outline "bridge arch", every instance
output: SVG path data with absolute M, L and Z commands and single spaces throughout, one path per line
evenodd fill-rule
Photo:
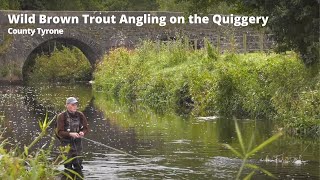
M 47 41 L 56 39 L 65 41 L 79 48 L 89 60 L 94 70 L 96 63 L 103 55 L 111 49 L 119 46 L 123 46 L 133 48 L 143 40 L 163 40 L 170 39 L 176 35 L 182 35 L 188 38 L 195 47 L 201 46 L 201 42 L 205 38 L 218 47 L 220 52 L 233 48 L 238 52 L 247 52 L 267 50 L 271 49 L 274 44 L 272 35 L 264 34 L 251 27 L 242 27 L 220 26 L 213 23 L 205 24 L 168 24 L 162 27 L 155 24 L 145 24 L 142 26 L 136 26 L 133 24 L 109 24 L 85 23 L 81 21 L 77 24 L 40 24 L 37 22 L 34 24 L 19 24 L 13 25 L 8 20 L 8 14 L 18 14 L 35 15 L 37 18 L 41 13 L 50 16 L 56 16 L 57 14 L 65 16 L 74 16 L 81 17 L 84 13 L 93 16 L 116 16 L 118 20 L 123 14 L 136 17 L 142 16 L 148 12 L 138 12 L 84 11 L 65 11 L 61 12 L 57 11 L 0 11 L 0 81 L 20 81 L 24 79 L 23 68 L 33 51 Z M 29 30 L 46 29 L 56 29 L 63 30 L 63 34 L 44 34 L 38 33 L 8 34 L 8 28 L 12 28 Z M 168 18 L 174 16 L 183 16 L 183 13 L 171 12 L 149 12 L 153 15 L 158 16 L 165 16 Z
M 35 58 L 34 56 L 41 47 L 47 43 L 51 42 L 52 41 L 59 42 L 63 44 L 74 46 L 80 49 L 86 57 L 88 60 L 92 68 L 92 70 L 94 70 L 96 62 L 101 58 L 103 54 L 100 50 L 95 48 L 95 47 L 99 47 L 95 42 L 88 40 L 84 39 L 80 39 L 76 37 L 72 36 L 65 36 L 63 37 L 55 37 L 44 39 L 42 39 L 42 41 L 35 42 L 33 48 L 29 48 L 31 49 L 27 52 L 27 55 L 23 63 L 22 70 L 22 79 L 26 79 L 26 71 L 29 65 L 29 62 L 33 60 Z

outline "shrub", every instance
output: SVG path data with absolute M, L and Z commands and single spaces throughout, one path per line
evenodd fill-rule
M 54 137 L 51 137 L 50 146 L 45 148 L 44 149 L 44 145 L 42 148 L 33 150 L 35 144 L 39 142 L 40 139 L 44 138 L 47 134 L 47 130 L 50 125 L 55 119 L 55 118 L 49 121 L 46 116 L 44 121 L 39 123 L 41 131 L 40 131 L 38 136 L 27 146 L 24 146 L 24 151 L 18 151 L 19 147 L 17 146 L 11 147 L 8 151 L 8 141 L 1 136 L 0 137 L 2 139 L 0 142 L 0 179 L 54 179 L 60 174 L 64 174 L 69 177 L 71 176 L 62 171 L 58 171 L 58 167 L 67 161 L 73 160 L 68 158 L 64 155 L 70 148 L 60 149 L 60 153 L 56 159 L 52 160 L 49 159 L 51 154 L 54 142 Z
M 72 48 L 70 49 L 65 47 L 60 51 L 56 49 L 51 55 L 44 55 L 38 56 L 35 60 L 35 64 L 32 73 L 28 74 L 29 78 L 28 79 L 32 82 L 46 81 L 47 82 L 56 82 L 60 81 L 67 82 L 79 80 L 89 80 L 91 72 L 91 66 L 83 53 L 77 48 Z
M 185 108 L 189 110 L 179 112 L 189 112 L 193 108 L 191 112 L 197 116 L 208 116 L 217 114 L 227 116 L 240 116 L 248 118 L 280 118 L 286 127 L 307 127 L 315 125 L 318 117 L 314 115 L 319 113 L 311 108 L 319 108 L 320 99 L 313 99 L 319 95 L 320 75 L 314 78 L 310 69 L 307 69 L 295 53 L 281 54 L 265 54 L 261 53 L 239 54 L 229 54 L 219 55 L 216 51 L 207 41 L 206 49 L 195 50 L 191 49 L 181 41 L 177 41 L 166 43 L 155 43 L 147 41 L 131 51 L 122 48 L 111 51 L 99 65 L 94 75 L 96 82 L 94 88 L 115 95 L 121 99 L 129 101 L 142 100 L 155 109 L 162 107 L 170 107 Z M 295 116 L 295 121 L 287 118 Z

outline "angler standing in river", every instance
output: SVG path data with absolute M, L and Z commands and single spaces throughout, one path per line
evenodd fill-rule
M 77 111 L 78 107 L 78 103 L 77 99 L 73 97 L 69 97 L 66 101 L 66 106 L 67 110 L 59 114 L 57 118 L 57 135 L 61 143 L 61 146 L 70 146 L 70 150 L 68 153 L 68 158 L 72 158 L 77 156 L 81 156 L 82 148 L 82 137 L 84 137 L 88 131 L 88 124 L 86 118 L 82 112 Z M 76 158 L 71 162 L 64 164 L 65 168 L 72 169 L 77 171 L 81 171 L 83 167 L 82 164 L 82 158 Z

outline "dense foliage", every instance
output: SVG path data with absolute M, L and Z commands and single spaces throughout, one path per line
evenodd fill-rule
M 124 0 L 119 1 L 115 0 L 70 0 L 66 1 L 34 0 L 0 0 L 0 9 L 25 10 L 44 10 L 65 11 L 69 10 L 82 11 L 160 11 L 173 11 L 186 12 L 191 9 L 194 4 L 189 2 L 183 1 L 178 2 L 177 0 L 134 0 L 136 1 Z M 211 6 L 211 10 L 213 10 L 217 13 L 227 13 L 230 9 L 226 2 L 220 2 L 215 4 L 215 6 Z M 200 11 L 196 13 L 200 13 Z
M 133 51 L 127 50 L 123 48 L 112 50 L 97 67 L 95 74 L 95 90 L 103 91 L 120 99 L 133 101 L 137 100 L 145 102 L 156 109 L 160 109 L 172 105 L 179 108 L 191 109 L 194 115 L 206 116 L 219 114 L 228 116 L 233 115 L 245 117 L 258 118 L 264 117 L 283 119 L 287 126 L 294 127 L 298 132 L 303 129 L 318 128 L 319 119 L 317 110 L 320 109 L 320 87 L 317 79 L 310 77 L 311 71 L 303 65 L 296 53 L 290 53 L 286 55 L 253 53 L 249 54 L 230 54 L 220 55 L 208 44 L 206 49 L 198 50 L 191 49 L 181 41 L 164 44 L 159 44 L 145 41 L 140 47 Z
M 81 80 L 90 80 L 91 74 L 91 66 L 89 62 L 85 56 L 80 49 L 74 47 L 70 49 L 68 48 L 64 48 L 61 50 L 56 49 L 49 55 L 44 55 L 38 56 L 35 60 L 35 64 L 28 73 L 28 80 L 32 82 L 38 82 L 42 81 L 53 82 L 62 81 L 67 82 Z
M 262 0 L 249 1 L 243 0 L 233 0 L 229 1 L 219 0 L 171 0 L 167 1 L 161 0 L 143 0 L 133 1 L 125 0 L 121 1 L 111 0 L 71 0 L 65 1 L 35 0 L 0 0 L 0 9 L 41 10 L 55 10 L 57 11 L 72 10 L 82 11 L 87 10 L 114 11 L 155 11 L 159 10 L 170 11 L 180 11 L 193 14 L 195 13 L 200 14 L 217 13 L 228 14 L 232 13 L 248 15 L 260 15 L 269 16 L 268 27 L 274 35 L 277 45 L 277 51 L 282 52 L 289 50 L 293 50 L 299 53 L 302 59 L 306 65 L 319 65 L 319 20 L 319 1 L 315 0 L 290 0 L 278 1 L 274 0 L 270 1 Z
M 229 1 L 219 0 L 177 0 L 175 1 L 189 3 L 187 12 L 194 13 L 216 13 L 215 7 L 226 2 L 228 3 L 228 13 L 233 13 L 249 15 L 248 14 L 269 16 L 268 26 L 274 35 L 277 42 L 277 51 L 282 52 L 289 50 L 294 50 L 300 54 L 302 59 L 306 65 L 319 65 L 319 50 L 320 46 L 319 41 L 319 24 L 320 20 L 319 15 L 319 1 L 315 0 L 284 0 L 280 1 L 274 0 L 256 0 L 252 1 L 244 0 L 233 0 Z
M 65 10 L 84 11 L 84 10 L 89 11 L 103 10 L 114 11 L 124 11 L 145 10 L 157 10 L 159 6 L 156 0 L 139 0 L 135 1 L 125 0 L 120 1 L 112 0 L 72 0 L 64 1 L 58 0 L 60 1 L 44 0 L 0 0 L 0 9 L 4 9 L 27 10 L 48 10 L 61 11 Z

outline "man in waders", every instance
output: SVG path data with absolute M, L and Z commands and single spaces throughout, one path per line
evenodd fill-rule
M 80 156 L 82 151 L 82 139 L 81 139 L 88 131 L 88 125 L 87 120 L 83 113 L 78 111 L 77 110 L 78 106 L 78 102 L 76 98 L 72 97 L 68 97 L 66 101 L 66 106 L 67 110 L 66 111 L 59 114 L 57 118 L 57 135 L 59 136 L 60 140 L 62 146 L 70 146 L 70 150 L 68 153 L 68 159 L 73 157 Z M 82 158 L 75 158 L 74 160 L 64 165 L 66 167 L 64 168 L 73 169 L 77 171 L 81 171 L 83 167 L 82 166 Z

